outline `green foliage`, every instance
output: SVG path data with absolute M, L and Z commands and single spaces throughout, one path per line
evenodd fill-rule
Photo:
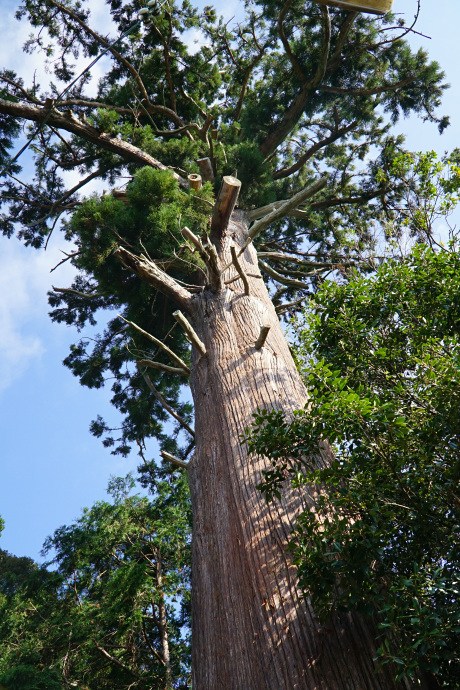
M 168 337 L 167 344 L 185 360 L 189 359 L 189 347 L 178 328 L 173 330 L 172 306 L 163 296 L 129 273 L 112 254 L 121 242 L 137 254 L 147 254 L 151 259 L 165 262 L 171 276 L 188 283 L 196 281 L 202 273 L 202 263 L 183 242 L 179 229 L 186 225 L 200 236 L 207 227 L 209 218 L 208 207 L 212 192 L 209 183 L 194 193 L 182 191 L 170 173 L 145 167 L 140 169 L 126 188 L 126 204 L 111 195 L 93 196 L 80 205 L 67 227 L 67 237 L 75 242 L 78 254 L 73 261 L 80 272 L 72 287 L 77 293 L 52 293 L 50 298 L 53 320 L 76 325 L 79 330 L 95 323 L 96 309 L 116 309 L 122 316 L 139 324 L 158 339 Z M 112 402 L 127 416 L 120 435 L 115 439 L 102 421 L 93 422 L 92 430 L 99 436 L 105 435 L 105 444 L 121 454 L 129 453 L 130 443 L 140 438 L 157 437 L 164 449 L 180 454 L 177 444 L 165 437 L 162 431 L 162 422 L 167 418 L 164 409 L 149 391 L 141 374 L 131 366 L 138 357 L 171 363 L 162 351 L 157 353 L 148 340 L 132 329 L 127 329 L 119 317 L 109 321 L 103 334 L 94 341 L 84 339 L 73 347 L 65 363 L 80 379 L 83 384 L 92 387 L 102 387 L 106 377 L 114 379 Z M 152 380 L 169 402 L 176 405 L 181 417 L 191 420 L 190 404 L 179 402 L 180 384 L 176 376 L 155 371 L 151 375 Z M 84 293 L 95 294 L 91 301 L 85 298 Z
M 400 677 L 413 675 L 418 669 L 434 673 L 445 688 L 458 688 L 460 619 L 458 606 L 460 561 L 459 517 L 460 441 L 460 257 L 453 245 L 440 253 L 418 245 L 406 259 L 385 262 L 371 279 L 356 277 L 347 284 L 326 283 L 315 296 L 304 320 L 297 325 L 298 345 L 295 351 L 310 395 L 308 409 L 298 412 L 291 422 L 278 413 L 264 412 L 257 415 L 250 436 L 250 450 L 271 457 L 272 465 L 261 487 L 269 498 L 280 491 L 287 475 L 295 485 L 322 487 L 315 501 L 316 512 L 305 512 L 300 517 L 291 542 L 303 590 L 311 596 L 316 609 L 326 615 L 331 609 L 379 612 L 380 644 L 377 655 L 382 663 L 393 661 L 400 666 Z M 330 442 L 336 457 L 331 466 L 321 470 L 315 460 L 319 443 Z
M 443 71 L 422 51 L 414 52 L 400 35 L 391 15 L 376 19 L 360 13 L 348 27 L 348 13 L 330 8 L 331 38 L 326 71 L 318 84 L 311 81 L 324 57 L 326 28 L 319 4 L 303 0 L 247 2 L 238 23 L 228 24 L 210 7 L 197 8 L 187 1 L 162 3 L 148 27 L 134 26 L 142 2 L 107 0 L 105 8 L 116 30 L 110 41 L 118 40 L 104 63 L 107 67 L 94 96 L 87 91 L 90 73 L 75 83 L 56 108 L 66 116 L 91 125 L 91 138 L 44 126 L 34 145 L 35 174 L 26 184 L 7 176 L 2 177 L 0 229 L 10 237 L 16 227 L 23 242 L 41 248 L 61 224 L 67 239 L 77 246 L 70 259 L 78 274 L 69 292 L 51 292 L 51 317 L 91 334 L 73 346 L 65 363 L 85 386 L 100 387 L 110 380 L 113 404 L 123 417 L 117 434 L 99 417 L 90 427 L 114 453 L 127 454 L 133 445 L 154 437 L 162 448 L 184 458 L 190 442 L 176 426 L 172 435 L 165 430 L 166 414 L 135 367 L 135 359 L 146 358 L 169 364 L 167 357 L 114 316 L 115 310 L 166 343 L 187 361 L 189 345 L 172 318 L 173 305 L 125 271 L 112 256 L 118 244 L 137 254 L 146 253 L 176 279 L 201 287 L 204 281 L 200 260 L 183 243 L 179 230 L 186 224 L 199 236 L 209 226 L 211 206 L 224 175 L 237 173 L 243 184 L 239 204 L 247 209 L 288 198 L 326 171 L 329 175 L 328 185 L 304 211 L 303 217 L 276 222 L 257 238 L 258 250 L 296 252 L 307 257 L 301 269 L 295 261 L 267 259 L 281 276 L 296 278 L 295 285 L 267 278 L 275 306 L 292 303 L 285 313 L 293 314 L 334 266 L 346 276 L 349 264 L 364 263 L 375 249 L 374 226 L 391 224 L 404 196 L 404 185 L 391 165 L 403 148 L 403 138 L 392 135 L 391 122 L 415 112 L 445 128 L 446 121 L 435 114 L 445 87 Z M 7 99 L 32 105 L 55 99 L 76 74 L 77 56 L 89 62 L 106 48 L 106 39 L 91 31 L 91 1 L 23 0 L 16 16 L 33 29 L 24 49 L 37 54 L 54 74 L 54 83 L 28 86 L 13 72 L 0 73 L 2 96 Z M 133 153 L 146 153 L 184 177 L 198 171 L 197 158 L 210 157 L 217 181 L 193 195 L 179 189 L 170 175 L 147 168 Z M 112 189 L 128 179 L 126 205 L 112 194 L 84 199 L 85 187 L 68 189 L 65 183 L 68 170 L 82 178 L 98 179 Z M 191 421 L 192 410 L 173 375 L 155 370 L 151 381 L 185 420 Z M 0 114 L 0 159 L 7 161 L 7 150 L 22 131 L 15 119 Z M 93 139 L 98 133 L 119 150 L 110 152 Z M 198 46 L 188 47 L 189 29 L 201 37 Z M 285 43 L 281 39 L 279 19 L 283 9 Z
M 36 565 L 29 559 L 20 559 L 0 551 L 0 682 L 8 689 L 52 690 L 73 685 L 88 689 L 187 687 L 190 662 L 189 633 L 189 585 L 190 513 L 185 478 L 178 479 L 173 490 L 167 483 L 158 482 L 155 499 L 129 495 L 133 479 L 112 479 L 109 489 L 113 496 L 113 502 L 98 502 L 71 526 L 59 528 L 45 543 L 45 552 L 53 555 L 51 571 Z M 168 637 L 171 671 L 175 684 L 170 686 L 163 648 L 165 632 Z M 162 606 L 165 610 L 167 628 L 163 629 L 161 619 Z
M 400 237 L 406 234 L 432 246 L 436 244 L 435 233 L 440 222 L 448 226 L 451 240 L 456 236 L 456 228 L 450 225 L 450 217 L 454 212 L 460 200 L 460 152 L 457 148 L 449 156 L 445 155 L 440 159 L 434 151 L 423 153 L 397 153 L 391 161 L 386 169 L 381 168 L 376 175 L 383 184 L 398 184 L 401 190 L 401 205 L 388 215 L 385 230 L 387 237 Z

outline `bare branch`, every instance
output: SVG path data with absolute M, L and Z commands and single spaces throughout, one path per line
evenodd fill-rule
M 5 75 L 0 74 L 0 80 L 5 82 L 9 84 L 20 91 L 24 96 L 28 102 L 43 106 L 43 102 L 39 100 L 32 95 L 17 82 L 9 78 Z
M 279 261 L 283 262 L 284 261 L 295 263 L 302 266 L 314 268 L 323 268 L 328 269 L 333 268 L 337 268 L 345 266 L 356 266 L 357 262 L 347 259 L 338 259 L 334 262 L 330 261 L 313 261 L 309 259 L 301 258 L 296 255 L 278 252 L 262 252 L 264 251 L 256 253 L 259 258 L 269 258 L 276 262 Z
M 274 222 L 288 215 L 291 210 L 295 209 L 298 205 L 303 203 L 309 198 L 325 187 L 327 183 L 327 176 L 324 176 L 308 187 L 300 191 L 290 199 L 282 203 L 273 210 L 267 215 L 255 221 L 249 230 L 248 240 L 240 251 L 240 255 L 252 240 L 267 227 Z
M 255 349 L 257 350 L 261 350 L 264 345 L 270 330 L 270 325 L 263 325 L 260 329 L 260 333 L 258 338 L 255 344 Z
M 241 187 L 241 181 L 233 176 L 224 176 L 221 188 L 213 211 L 211 223 L 211 238 L 213 242 L 219 243 L 223 236 L 226 230 L 232 213 L 237 202 Z
M 183 328 L 193 344 L 203 357 L 206 356 L 206 349 L 204 343 L 200 339 L 193 328 L 189 322 L 180 310 L 173 312 L 174 317 Z
M 143 377 L 148 387 L 154 396 L 172 417 L 178 421 L 181 426 L 194 438 L 195 434 L 193 430 L 183 418 L 175 412 L 173 408 L 166 402 L 164 398 L 154 385 L 151 380 L 147 373 L 143 373 Z
M 247 277 L 238 259 L 235 247 L 236 246 L 232 245 L 231 250 L 232 261 L 243 283 L 244 287 L 245 296 L 249 296 L 250 292 L 249 287 L 249 282 Z
M 215 247 L 208 240 L 204 246 L 201 241 L 190 229 L 185 226 L 181 231 L 182 236 L 193 244 L 206 265 L 208 269 L 208 278 L 212 287 L 216 291 L 220 291 L 222 288 L 222 281 L 218 255 Z
M 181 373 L 190 374 L 190 369 L 184 361 L 169 348 L 166 344 L 149 333 L 133 322 L 126 319 L 118 314 L 118 317 L 133 328 L 168 354 L 171 358 L 171 359 L 177 363 L 182 371 Z
M 306 300 L 307 296 L 304 296 L 299 299 L 292 301 L 291 302 L 282 304 L 275 307 L 275 310 L 277 314 L 282 314 L 289 310 L 291 308 L 296 307 Z
M 197 174 L 191 174 L 187 176 L 190 184 L 190 188 L 195 190 L 199 190 L 202 186 L 202 179 L 201 175 Z
M 340 205 L 357 204 L 365 203 L 386 193 L 387 189 L 381 189 L 358 196 L 342 197 L 334 197 L 310 204 L 312 209 L 326 208 Z
M 152 262 L 142 255 L 138 257 L 122 247 L 118 247 L 114 254 L 124 265 L 142 280 L 156 288 L 183 308 L 189 310 L 192 297 L 192 293 L 180 285 L 172 278 Z
M 178 375 L 188 376 L 188 373 L 182 367 L 180 368 L 173 367 L 162 363 L 151 360 L 142 359 L 138 361 L 139 366 L 144 366 L 159 370 L 165 371 L 165 372 Z
M 122 662 L 117 658 L 109 654 L 106 650 L 95 643 L 95 647 L 99 652 L 113 663 L 117 665 L 130 673 L 135 677 L 138 678 L 140 677 L 138 673 Z
M 215 180 L 211 161 L 209 157 L 199 159 L 196 161 L 200 169 L 201 176 L 204 182 L 211 182 L 213 185 Z
M 307 283 L 292 279 L 282 275 L 263 261 L 259 259 L 259 264 L 264 272 L 265 272 L 272 278 L 284 285 L 302 288 L 303 290 L 308 289 Z
M 181 460 L 175 456 L 165 451 L 161 451 L 161 456 L 167 461 L 182 468 L 186 468 L 188 467 L 188 463 Z
M 101 296 L 99 293 L 95 292 L 90 293 L 86 293 L 69 288 L 61 288 L 53 286 L 51 287 L 55 292 L 63 294 L 70 294 L 86 299 L 93 299 Z M 62 263 L 71 257 L 68 257 L 59 263 Z

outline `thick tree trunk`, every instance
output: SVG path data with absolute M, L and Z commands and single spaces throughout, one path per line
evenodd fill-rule
M 278 319 L 262 279 L 249 276 L 250 294 L 245 296 L 243 282 L 239 279 L 217 294 L 208 289 L 194 299 L 192 324 L 207 349 L 206 357 L 194 352 L 192 388 L 195 405 L 197 447 L 189 472 L 193 511 L 192 600 L 193 690 L 336 690 L 388 690 L 403 687 L 393 682 L 393 669 L 387 667 L 377 676 L 372 659 L 375 655 L 374 628 L 360 619 L 349 616 L 320 625 L 310 608 L 300 598 L 296 586 L 296 573 L 285 547 L 299 511 L 307 506 L 306 497 L 289 490 L 281 501 L 268 504 L 256 487 L 261 480 L 266 461 L 248 456 L 241 437 L 257 409 L 273 408 L 291 412 L 306 404 L 306 392 L 296 369 Z M 242 246 L 247 236 L 247 226 L 243 212 L 235 212 L 219 249 L 221 262 L 230 261 L 230 245 Z M 239 260 L 246 273 L 259 274 L 255 250 L 250 246 Z M 258 351 L 254 347 L 262 325 L 271 326 L 265 345 Z M 226 274 L 226 280 L 237 274 L 233 267 Z M 329 460 L 327 451 L 322 451 L 322 462 Z

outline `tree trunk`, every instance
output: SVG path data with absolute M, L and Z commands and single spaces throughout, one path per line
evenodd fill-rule
M 267 502 L 257 488 L 267 461 L 249 456 L 240 438 L 257 408 L 279 409 L 289 413 L 304 406 L 306 394 L 267 290 L 262 279 L 249 276 L 250 294 L 245 296 L 243 281 L 239 279 L 217 293 L 207 289 L 194 299 L 191 323 L 208 350 L 204 357 L 194 350 L 191 383 L 195 406 L 196 453 L 190 464 L 189 475 L 193 512 L 192 581 L 193 690 L 340 690 L 386 690 L 412 686 L 394 683 L 394 669 L 387 666 L 377 675 L 372 659 L 375 655 L 374 626 L 357 617 L 348 615 L 321 626 L 310 608 L 299 596 L 296 586 L 296 572 L 285 548 L 298 513 L 307 506 L 307 496 L 288 488 L 282 501 Z M 223 264 L 231 260 L 230 246 L 242 247 L 247 237 L 246 215 L 236 211 L 217 249 Z M 260 275 L 254 249 L 250 245 L 239 259 L 246 273 Z M 265 344 L 259 351 L 254 347 L 262 325 L 270 325 L 270 330 Z M 321 450 L 320 462 L 329 462 L 328 450 Z M 225 274 L 226 281 L 237 275 L 233 266 Z

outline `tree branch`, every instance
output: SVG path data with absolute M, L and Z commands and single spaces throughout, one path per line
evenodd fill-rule
M 165 372 L 177 375 L 188 376 L 189 374 L 182 367 L 180 368 L 173 367 L 162 363 L 147 359 L 143 359 L 138 361 L 139 366 L 144 366 L 155 369 L 165 371 Z
M 70 106 L 91 108 L 104 109 L 108 109 L 123 115 L 131 115 L 138 118 L 142 111 L 151 114 L 157 114 L 166 117 L 176 124 L 178 128 L 182 129 L 186 125 L 180 116 L 171 109 L 163 105 L 159 105 L 150 103 L 142 103 L 142 108 L 138 110 L 126 107 L 117 106 L 107 103 L 96 101 L 80 99 L 69 99 L 59 103 L 60 107 L 70 107 Z M 170 134 L 174 134 L 174 130 L 171 130 Z M 169 133 L 169 129 L 165 132 Z
M 115 657 L 109 654 L 106 650 L 95 643 L 95 646 L 98 651 L 109 660 L 120 667 L 132 674 L 135 678 L 140 678 L 139 674 L 133 670 L 128 666 Z
M 249 282 L 247 277 L 242 267 L 239 262 L 237 255 L 235 246 L 232 244 L 231 249 L 232 262 L 240 277 L 243 283 L 244 287 L 244 292 L 247 297 L 250 293 L 249 286 Z
M 271 224 L 287 215 L 298 205 L 303 203 L 309 198 L 325 187 L 327 183 L 327 177 L 325 176 L 314 182 L 313 184 L 299 192 L 290 199 L 281 203 L 268 214 L 260 219 L 255 221 L 249 230 L 248 240 L 240 251 L 240 255 L 249 244 L 262 231 Z
M 158 401 L 171 416 L 178 421 L 181 426 L 195 439 L 195 434 L 193 430 L 181 416 L 176 413 L 170 405 L 166 402 L 164 398 L 161 394 L 156 388 L 147 373 L 143 373 L 143 377 L 148 387 L 154 396 Z
M 161 453 L 160 453 L 163 458 L 169 462 L 182 468 L 186 468 L 188 467 L 188 463 L 181 460 L 175 456 L 165 451 L 161 451 Z
M 279 16 L 277 25 L 278 31 L 282 44 L 295 72 L 302 83 L 306 80 L 304 72 L 293 52 L 284 31 L 283 22 L 288 11 L 292 5 L 293 0 L 287 0 L 282 8 Z
M 317 87 L 317 90 L 322 92 L 356 96 L 367 96 L 381 94 L 389 91 L 393 91 L 408 85 L 417 79 L 416 75 L 392 84 L 389 84 L 379 87 L 364 89 L 349 89 L 325 85 Z
M 182 187 L 189 188 L 186 180 L 166 166 L 145 152 L 129 143 L 105 133 L 101 133 L 93 127 L 72 117 L 67 116 L 56 110 L 52 112 L 43 108 L 10 101 L 0 98 L 0 113 L 27 120 L 46 124 L 72 133 L 102 148 L 118 155 L 124 160 L 133 161 L 141 165 L 148 165 L 161 170 L 169 170 L 170 174 L 175 178 Z
M 191 325 L 186 318 L 179 309 L 173 313 L 174 317 L 182 327 L 188 336 L 195 347 L 200 353 L 204 358 L 206 355 L 206 348 L 204 344 L 200 339 Z
M 260 152 L 266 157 L 273 153 L 295 126 L 303 113 L 311 92 L 316 89 L 325 75 L 329 53 L 331 36 L 331 25 L 329 13 L 327 7 L 321 6 L 321 10 L 323 22 L 323 30 L 321 54 L 315 73 L 308 81 L 304 82 L 301 89 L 284 115 L 279 123 L 269 135 L 265 139 L 259 147 Z
M 335 130 L 330 136 L 316 143 L 312 146 L 291 166 L 287 168 L 280 169 L 273 174 L 273 179 L 275 180 L 287 177 L 293 174 L 302 168 L 314 155 L 318 151 L 344 136 L 348 133 L 353 130 L 357 123 L 355 119 L 352 123 L 339 129 L 337 127 Z
M 107 41 L 104 38 L 94 31 L 72 11 L 55 0 L 48 0 L 51 4 L 76 22 L 80 27 L 97 41 L 101 45 L 105 48 L 108 49 L 118 62 L 122 64 L 131 73 L 139 87 L 143 97 L 148 104 L 149 102 L 148 93 L 138 72 L 129 61 L 125 58 Z
M 183 360 L 170 349 L 166 344 L 149 333 L 133 322 L 126 319 L 122 316 L 118 314 L 118 317 L 133 328 L 140 333 L 146 338 L 152 342 L 158 347 L 162 349 L 170 356 L 172 360 L 178 364 L 183 373 L 188 374 L 190 373 L 190 369 Z
M 348 12 L 346 17 L 340 29 L 334 48 L 327 65 L 326 74 L 333 72 L 337 67 L 340 60 L 343 49 L 354 22 L 359 13 L 355 11 L 353 12 Z
M 157 289 L 187 311 L 189 310 L 192 297 L 192 293 L 181 286 L 172 278 L 152 262 L 142 255 L 138 257 L 121 246 L 113 253 L 123 264 L 127 268 L 145 282 Z
M 101 296 L 99 293 L 95 292 L 90 293 L 86 293 L 69 288 L 60 288 L 52 286 L 53 291 L 63 294 L 69 294 L 77 296 L 86 299 L 93 299 Z M 69 256 L 61 262 L 68 260 Z
M 303 282 L 283 276 L 263 261 L 259 259 L 259 264 L 264 271 L 272 278 L 284 285 L 302 288 L 305 290 L 309 287 Z
M 347 204 L 361 204 L 383 195 L 386 193 L 387 189 L 381 189 L 358 196 L 342 197 L 335 197 L 312 203 L 310 208 L 315 209 L 325 208 Z

